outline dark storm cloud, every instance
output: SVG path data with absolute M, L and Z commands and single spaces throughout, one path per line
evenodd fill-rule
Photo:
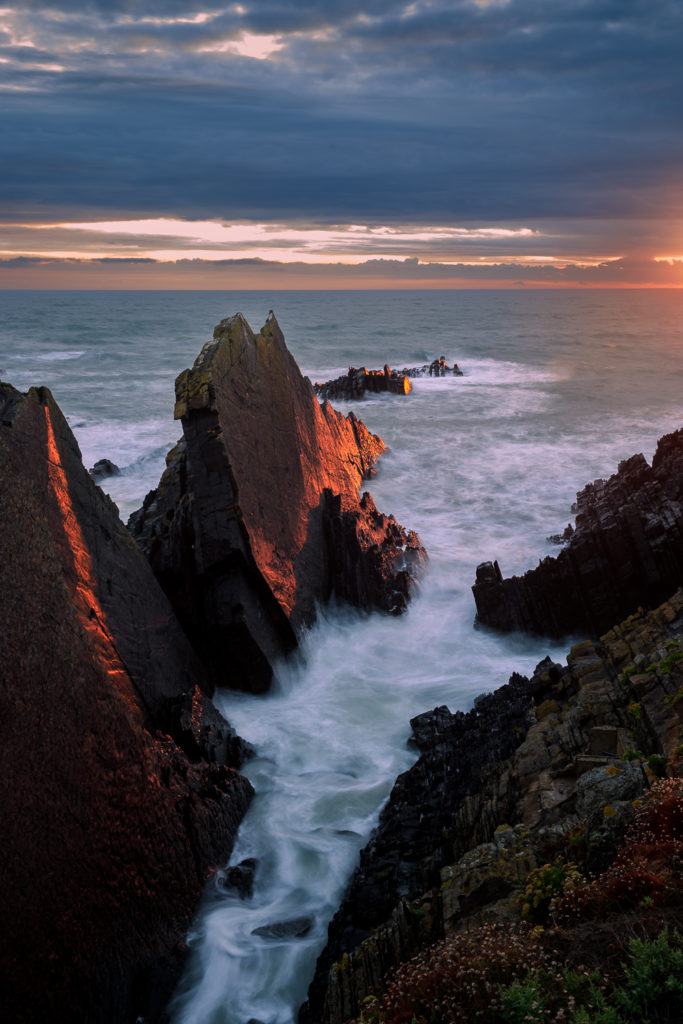
M 182 0 L 40 3 L 23 1 L 0 38 L 4 92 L 2 206 L 19 218 L 40 220 L 51 207 L 87 211 L 204 217 L 307 218 L 316 221 L 401 221 L 452 223 L 550 217 L 626 217 L 683 214 L 679 183 L 682 164 L 683 10 L 674 0 L 513 0 L 416 3 L 288 2 L 228 4 Z M 276 37 L 282 48 L 266 61 L 214 51 L 217 46 L 238 44 L 244 31 Z

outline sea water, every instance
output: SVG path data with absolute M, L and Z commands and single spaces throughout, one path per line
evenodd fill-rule
M 218 321 L 240 310 L 258 331 L 272 307 L 299 366 L 313 380 L 327 380 L 352 366 L 419 365 L 442 355 L 462 368 L 464 377 L 416 379 L 410 396 L 373 396 L 338 408 L 355 411 L 390 447 L 369 486 L 378 507 L 419 533 L 430 557 L 428 573 L 407 613 L 398 619 L 329 606 L 304 638 L 298 656 L 278 666 L 273 690 L 265 697 L 219 692 L 216 703 L 257 754 L 244 768 L 257 790 L 229 863 L 257 859 L 254 895 L 246 901 L 223 887 L 223 870 L 210 882 L 189 937 L 189 964 L 170 1008 L 173 1024 L 292 1024 L 305 995 L 329 922 L 397 775 L 416 757 L 407 744 L 410 717 L 441 704 L 465 711 L 477 694 L 504 684 L 513 670 L 529 674 L 545 654 L 562 661 L 573 638 L 555 642 L 475 628 L 471 587 L 478 562 L 497 557 L 505 575 L 521 572 L 557 549 L 546 539 L 568 524 L 576 491 L 589 481 L 613 473 L 621 460 L 640 450 L 650 459 L 658 437 L 683 425 L 683 292 L 616 291 L 564 292 L 459 291 L 455 292 L 5 292 L 0 295 L 0 377 L 23 390 L 34 384 L 48 384 L 76 433 L 87 467 L 105 456 L 121 467 L 122 474 L 102 482 L 126 518 L 158 480 L 166 453 L 181 431 L 172 418 L 174 376 L 190 364 Z M 307 934 L 279 939 L 253 934 L 257 928 L 297 918 L 309 919 Z

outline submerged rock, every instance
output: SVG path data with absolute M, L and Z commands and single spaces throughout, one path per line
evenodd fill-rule
M 119 520 L 116 507 L 94 483 L 82 463 L 77 443 L 48 389 L 34 387 L 26 396 L 0 383 L 0 627 L 2 658 L 0 771 L 3 779 L 0 938 L 0 975 L 6 1019 L 39 1023 L 66 1014 L 71 1020 L 102 1022 L 159 1018 L 182 963 L 183 940 L 209 872 L 228 857 L 239 822 L 249 802 L 252 786 L 235 771 L 242 753 L 236 737 L 199 687 L 207 684 L 202 669 L 143 555 Z M 186 709 L 179 715 L 168 714 L 173 703 Z
M 226 889 L 234 889 L 242 899 L 249 899 L 253 894 L 254 877 L 258 866 L 258 862 L 256 858 L 246 858 L 238 864 L 227 868 L 223 880 L 223 887 Z
M 566 530 L 560 539 L 567 544 L 556 557 L 547 557 L 521 577 L 503 578 L 497 562 L 486 562 L 478 566 L 473 591 L 479 622 L 503 630 L 515 629 L 551 636 L 575 634 L 598 636 L 641 606 L 652 608 L 664 600 L 683 581 L 683 429 L 660 438 L 651 468 L 640 454 L 622 462 L 614 476 L 588 485 L 577 496 L 577 513 L 575 530 Z
M 308 917 L 299 917 L 290 920 L 274 923 L 258 927 L 252 931 L 252 934 L 263 937 L 277 939 L 298 938 L 303 937 L 309 933 L 314 923 L 312 918 Z
M 413 578 L 425 558 L 417 537 L 358 499 L 361 481 L 372 474 L 385 445 L 351 413 L 347 417 L 317 400 L 310 382 L 301 375 L 272 312 L 260 334 L 255 335 L 240 313 L 221 322 L 191 368 L 176 379 L 176 417 L 182 420 L 183 438 L 167 458 L 167 471 L 129 523 L 195 647 L 209 666 L 215 683 L 259 691 L 270 685 L 273 659 L 294 648 L 298 631 L 314 621 L 316 604 L 335 594 L 363 608 L 397 609 L 404 605 Z

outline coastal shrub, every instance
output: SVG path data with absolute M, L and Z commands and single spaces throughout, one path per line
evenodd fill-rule
M 671 936 L 664 928 L 657 938 L 651 941 L 634 938 L 629 942 L 630 963 L 625 966 L 625 982 L 614 991 L 614 1003 L 621 1011 L 625 1020 L 637 1024 L 656 1024 L 683 1020 L 683 936 L 675 930 Z
M 675 907 L 683 905 L 683 888 L 680 883 L 680 874 L 683 867 L 683 778 L 657 780 L 647 796 L 640 799 L 623 845 L 609 869 L 585 886 L 568 890 L 557 900 L 553 910 L 555 921 L 564 924 L 578 920 L 599 919 L 643 906 L 646 900 L 653 906 Z
M 537 924 L 541 924 L 547 921 L 553 901 L 567 892 L 571 891 L 584 884 L 585 880 L 575 863 L 558 860 L 544 865 L 532 871 L 528 877 L 522 901 L 522 915 L 525 919 Z

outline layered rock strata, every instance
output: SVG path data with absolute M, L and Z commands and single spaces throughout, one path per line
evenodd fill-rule
M 401 610 L 425 556 L 417 537 L 402 530 L 392 518 L 380 517 L 370 500 L 357 497 L 362 480 L 373 474 L 375 462 L 386 446 L 351 413 L 347 417 L 317 400 L 310 382 L 301 375 L 272 312 L 261 332 L 255 336 L 241 313 L 222 321 L 192 367 L 177 378 L 175 416 L 182 421 L 183 439 L 167 458 L 167 471 L 129 524 L 195 646 L 209 665 L 215 682 L 260 691 L 269 686 L 274 658 L 294 648 L 298 631 L 314 620 L 316 604 L 335 594 L 365 609 Z
M 416 764 L 398 780 L 329 932 L 328 944 L 320 958 L 301 1020 L 338 1024 L 357 1015 L 367 995 L 382 993 L 389 971 L 446 934 L 486 920 L 504 921 L 520 917 L 520 895 L 530 872 L 571 829 L 586 842 L 586 869 L 598 873 L 609 863 L 631 813 L 633 798 L 647 789 L 653 778 L 649 762 L 680 764 L 683 711 L 683 589 L 654 611 L 635 613 L 596 642 L 588 641 L 571 648 L 566 668 L 544 660 L 530 679 L 515 674 L 506 687 L 479 699 L 467 715 L 438 708 L 413 720 L 414 739 L 422 754 Z
M 244 747 L 201 690 L 203 671 L 142 553 L 119 520 L 117 509 L 89 477 L 70 429 L 47 388 L 31 389 L 26 396 L 0 383 L 0 631 L 2 686 L 0 690 L 0 771 L 3 779 L 0 937 L 0 969 L 5 1020 L 29 1022 L 63 1019 L 103 1022 L 159 1018 L 181 966 L 183 939 L 210 871 L 227 861 L 239 822 L 249 802 L 252 787 L 237 771 Z
M 367 393 L 381 393 L 408 394 L 411 390 L 410 381 L 405 373 L 391 370 L 386 364 L 382 370 L 368 370 L 364 367 L 358 368 L 350 367 L 347 374 L 323 383 L 316 382 L 313 387 L 317 395 L 325 400 L 352 400 L 361 398 Z
M 617 474 L 588 485 L 577 496 L 576 527 L 562 535 L 567 544 L 556 557 L 547 557 L 521 577 L 503 578 L 498 562 L 486 562 L 478 566 L 473 591 L 479 622 L 503 630 L 521 630 L 550 636 L 577 635 L 598 636 L 640 606 L 653 608 L 683 582 L 683 429 L 660 438 L 651 468 L 641 454 L 620 463 Z

